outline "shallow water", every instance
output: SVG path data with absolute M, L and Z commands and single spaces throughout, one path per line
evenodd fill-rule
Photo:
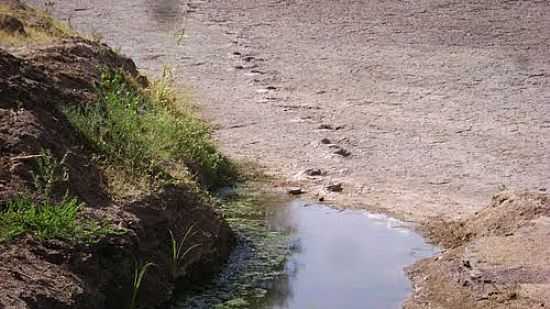
M 271 229 L 289 231 L 293 234 L 292 253 L 286 265 L 287 276 L 276 281 L 268 295 L 267 303 L 258 308 L 284 309 L 375 308 L 399 308 L 412 289 L 404 271 L 405 267 L 422 258 L 432 256 L 437 249 L 426 243 L 422 237 L 396 220 L 383 216 L 372 215 L 362 211 L 342 211 L 318 205 L 306 206 L 301 202 L 294 202 L 286 207 L 274 209 L 268 219 Z

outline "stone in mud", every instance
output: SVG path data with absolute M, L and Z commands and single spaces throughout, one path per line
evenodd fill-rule
M 318 128 L 318 129 L 331 130 L 340 130 L 345 128 L 345 125 L 342 125 L 334 126 L 330 124 L 321 124 Z
M 317 128 L 322 129 L 328 130 L 332 130 L 334 129 L 332 125 L 328 124 L 322 124 Z
M 19 34 L 23 35 L 26 34 L 24 27 L 24 24 L 18 19 L 14 17 L 13 16 L 0 14 L 0 31 L 3 31 L 10 34 Z
M 343 157 L 347 157 L 351 155 L 351 152 L 343 148 L 339 147 L 333 152 L 333 153 L 337 155 L 339 155 Z
M 323 138 L 321 141 L 322 144 L 332 144 L 331 140 L 327 138 Z
M 304 171 L 304 175 L 305 174 L 309 176 L 325 176 L 327 174 L 326 171 L 324 171 L 318 168 L 309 168 Z
M 341 192 L 343 191 L 343 187 L 342 183 L 338 183 L 336 184 L 332 184 L 327 186 L 326 188 L 328 191 L 335 192 Z
M 288 194 L 293 195 L 299 195 L 305 193 L 303 189 L 298 187 L 292 187 L 287 190 Z

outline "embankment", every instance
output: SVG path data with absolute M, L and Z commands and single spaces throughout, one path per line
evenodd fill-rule
M 26 7 L 15 1 L 0 4 L 0 308 L 117 308 L 154 307 L 168 300 L 175 285 L 180 279 L 204 278 L 222 265 L 232 248 L 235 236 L 221 216 L 209 206 L 214 202 L 209 196 L 204 179 L 211 184 L 228 176 L 227 162 L 209 142 L 206 127 L 180 108 L 175 95 L 162 83 L 150 82 L 139 74 L 133 61 L 116 53 L 108 46 L 80 37 L 43 13 Z M 162 147 L 152 141 L 171 141 L 180 148 Z M 189 132 L 187 141 L 171 133 Z M 143 280 L 138 280 L 140 270 L 144 270 Z M 192 145 L 204 146 L 197 150 Z

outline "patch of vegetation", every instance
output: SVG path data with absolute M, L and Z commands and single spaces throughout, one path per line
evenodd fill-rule
M 34 168 L 31 171 L 33 182 L 35 189 L 46 197 L 51 198 L 58 187 L 62 186 L 68 182 L 69 178 L 68 170 L 65 164 L 67 158 L 67 154 L 59 161 L 55 158 L 49 150 L 42 150 L 41 154 L 37 157 Z
M 286 259 L 290 253 L 288 232 L 273 230 L 267 223 L 266 217 L 270 216 L 279 203 L 286 202 L 264 193 L 252 194 L 253 189 L 244 188 L 234 190 L 229 196 L 223 197 L 219 206 L 224 213 L 224 217 L 231 227 L 239 236 L 239 242 L 233 254 L 230 258 L 228 267 L 214 281 L 190 291 L 188 296 L 184 296 L 176 306 L 176 308 L 194 308 L 200 306 L 219 309 L 238 308 L 253 308 L 264 303 L 268 292 L 266 288 L 276 280 L 283 279 L 285 275 L 284 267 L 286 263 Z
M 0 30 L 0 45 L 15 46 L 20 46 L 32 43 L 40 44 L 49 42 L 53 40 L 72 36 L 76 33 L 70 28 L 70 26 L 51 17 L 47 12 L 37 9 L 25 6 L 23 7 L 15 8 L 8 5 L 0 4 L 0 15 L 12 16 L 22 22 L 24 26 L 24 33 L 11 33 Z
M 97 89 L 99 96 L 99 102 L 83 107 L 67 108 L 65 111 L 70 121 L 96 146 L 99 153 L 111 164 L 125 168 L 134 176 L 140 177 L 149 176 L 157 180 L 184 180 L 191 175 L 201 180 L 206 180 L 206 185 L 212 187 L 223 184 L 233 177 L 234 169 L 231 163 L 217 151 L 210 139 L 210 133 L 207 126 L 191 113 L 177 107 L 177 98 L 170 88 L 167 81 L 154 82 L 149 89 L 144 90 L 119 71 L 107 71 L 102 74 L 101 81 Z
M 36 203 L 29 198 L 19 197 L 8 202 L 5 208 L 0 213 L 0 242 L 12 240 L 21 235 L 28 233 L 40 240 L 56 239 L 74 242 L 93 242 L 104 236 L 116 232 L 108 226 L 89 219 L 85 220 L 78 220 L 79 209 L 83 206 L 75 199 L 66 199 L 58 204 L 47 202 Z

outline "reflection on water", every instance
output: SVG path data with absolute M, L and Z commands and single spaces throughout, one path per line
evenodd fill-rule
M 152 17 L 158 24 L 163 30 L 171 30 L 176 27 L 181 26 L 185 16 L 185 0 L 156 0 L 154 1 L 147 1 L 145 2 Z
M 276 282 L 270 292 L 267 303 L 259 308 L 285 309 L 380 308 L 398 308 L 410 291 L 410 283 L 402 269 L 418 260 L 435 254 L 435 248 L 425 243 L 419 235 L 405 228 L 397 221 L 381 216 L 373 216 L 361 211 L 341 211 L 318 205 L 305 207 L 301 202 L 295 202 L 282 209 L 275 209 L 269 219 L 272 230 L 291 230 L 294 236 L 293 255 L 289 258 L 286 268 L 288 275 Z

